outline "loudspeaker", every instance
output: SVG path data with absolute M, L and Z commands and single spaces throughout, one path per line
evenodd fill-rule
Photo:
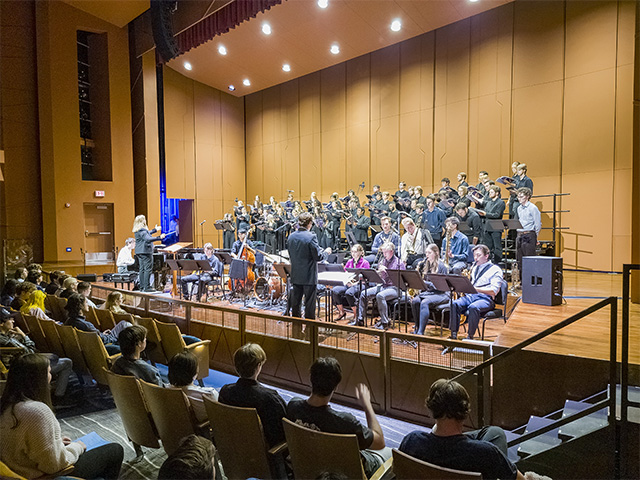
M 76 278 L 80 281 L 91 282 L 96 282 L 97 280 L 97 275 L 95 274 L 78 274 Z
M 167 62 L 178 55 L 179 51 L 178 45 L 173 33 L 172 16 L 177 6 L 176 0 L 151 0 L 150 5 L 152 24 L 152 32 L 157 51 L 164 62 Z
M 559 257 L 531 256 L 525 256 L 522 260 L 522 302 L 527 303 L 550 306 L 560 305 L 562 303 L 563 283 L 563 259 Z

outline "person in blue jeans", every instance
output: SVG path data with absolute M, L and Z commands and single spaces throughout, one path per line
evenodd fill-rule
M 478 326 L 481 315 L 495 308 L 495 298 L 500 290 L 503 279 L 503 273 L 500 267 L 489 261 L 490 250 L 486 245 L 480 244 L 475 247 L 473 252 L 475 264 L 471 271 L 471 282 L 478 293 L 464 295 L 453 302 L 450 314 L 450 321 L 451 339 L 456 339 L 460 324 L 460 314 L 466 314 L 468 322 L 468 339 L 472 339 Z

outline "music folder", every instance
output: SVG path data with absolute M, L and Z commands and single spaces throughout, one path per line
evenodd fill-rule
M 372 269 L 367 269 L 349 268 L 345 271 L 362 275 L 368 282 L 378 284 L 384 283 L 382 279 L 376 270 Z

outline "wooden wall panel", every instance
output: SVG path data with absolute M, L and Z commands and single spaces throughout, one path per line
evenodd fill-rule
M 487 169 L 492 178 L 509 174 L 512 161 L 527 162 L 537 195 L 570 192 L 557 205 L 572 212 L 561 215 L 557 224 L 571 228 L 563 233 L 567 266 L 619 271 L 622 262 L 630 260 L 629 242 L 630 196 L 618 193 L 618 184 L 626 189 L 632 162 L 632 115 L 634 2 L 599 2 L 517 1 L 471 18 L 247 97 L 247 146 L 247 165 L 266 161 L 272 140 L 279 143 L 268 166 L 277 166 L 278 153 L 282 160 L 281 197 L 292 187 L 296 198 L 306 199 L 313 190 L 325 201 L 334 190 L 342 194 L 364 181 L 366 194 L 376 182 L 385 190 L 396 191 L 399 179 L 424 188 L 427 193 L 438 189 L 443 175 L 454 180 L 459 171 L 465 170 L 471 183 L 477 183 L 478 170 Z M 260 122 L 275 122 L 262 106 L 266 98 L 280 110 L 280 133 L 270 130 L 268 139 Z M 541 209 L 550 210 L 553 203 L 552 197 L 534 200 Z M 264 193 L 258 183 L 247 178 L 249 194 Z M 594 192 L 598 192 L 598 204 L 585 213 L 585 205 L 592 205 Z M 551 226 L 552 216 L 543 213 L 543 227 Z M 551 239 L 551 232 L 544 230 L 540 239 Z

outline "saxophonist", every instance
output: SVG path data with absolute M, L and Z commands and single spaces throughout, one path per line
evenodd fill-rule
M 415 323 L 414 334 L 424 335 L 424 332 L 429 319 L 430 312 L 430 308 L 448 302 L 450 293 L 437 290 L 431 282 L 427 280 L 429 274 L 446 274 L 447 270 L 445 265 L 440 259 L 440 252 L 438 246 L 434 243 L 430 243 L 426 249 L 426 259 L 418 266 L 418 270 L 423 277 L 428 288 L 412 299 L 411 307 Z
M 457 217 L 448 217 L 445 222 L 446 237 L 443 242 L 443 261 L 448 268 L 450 273 L 459 274 L 467 267 L 467 260 L 469 253 L 469 243 L 468 239 L 465 235 L 458 231 L 458 227 L 460 222 Z
M 417 228 L 413 219 L 407 217 L 401 221 L 406 233 L 402 236 L 401 251 L 401 261 L 414 269 L 425 257 L 426 248 L 429 242 L 426 240 L 422 230 Z M 428 234 L 428 231 L 423 232 Z

